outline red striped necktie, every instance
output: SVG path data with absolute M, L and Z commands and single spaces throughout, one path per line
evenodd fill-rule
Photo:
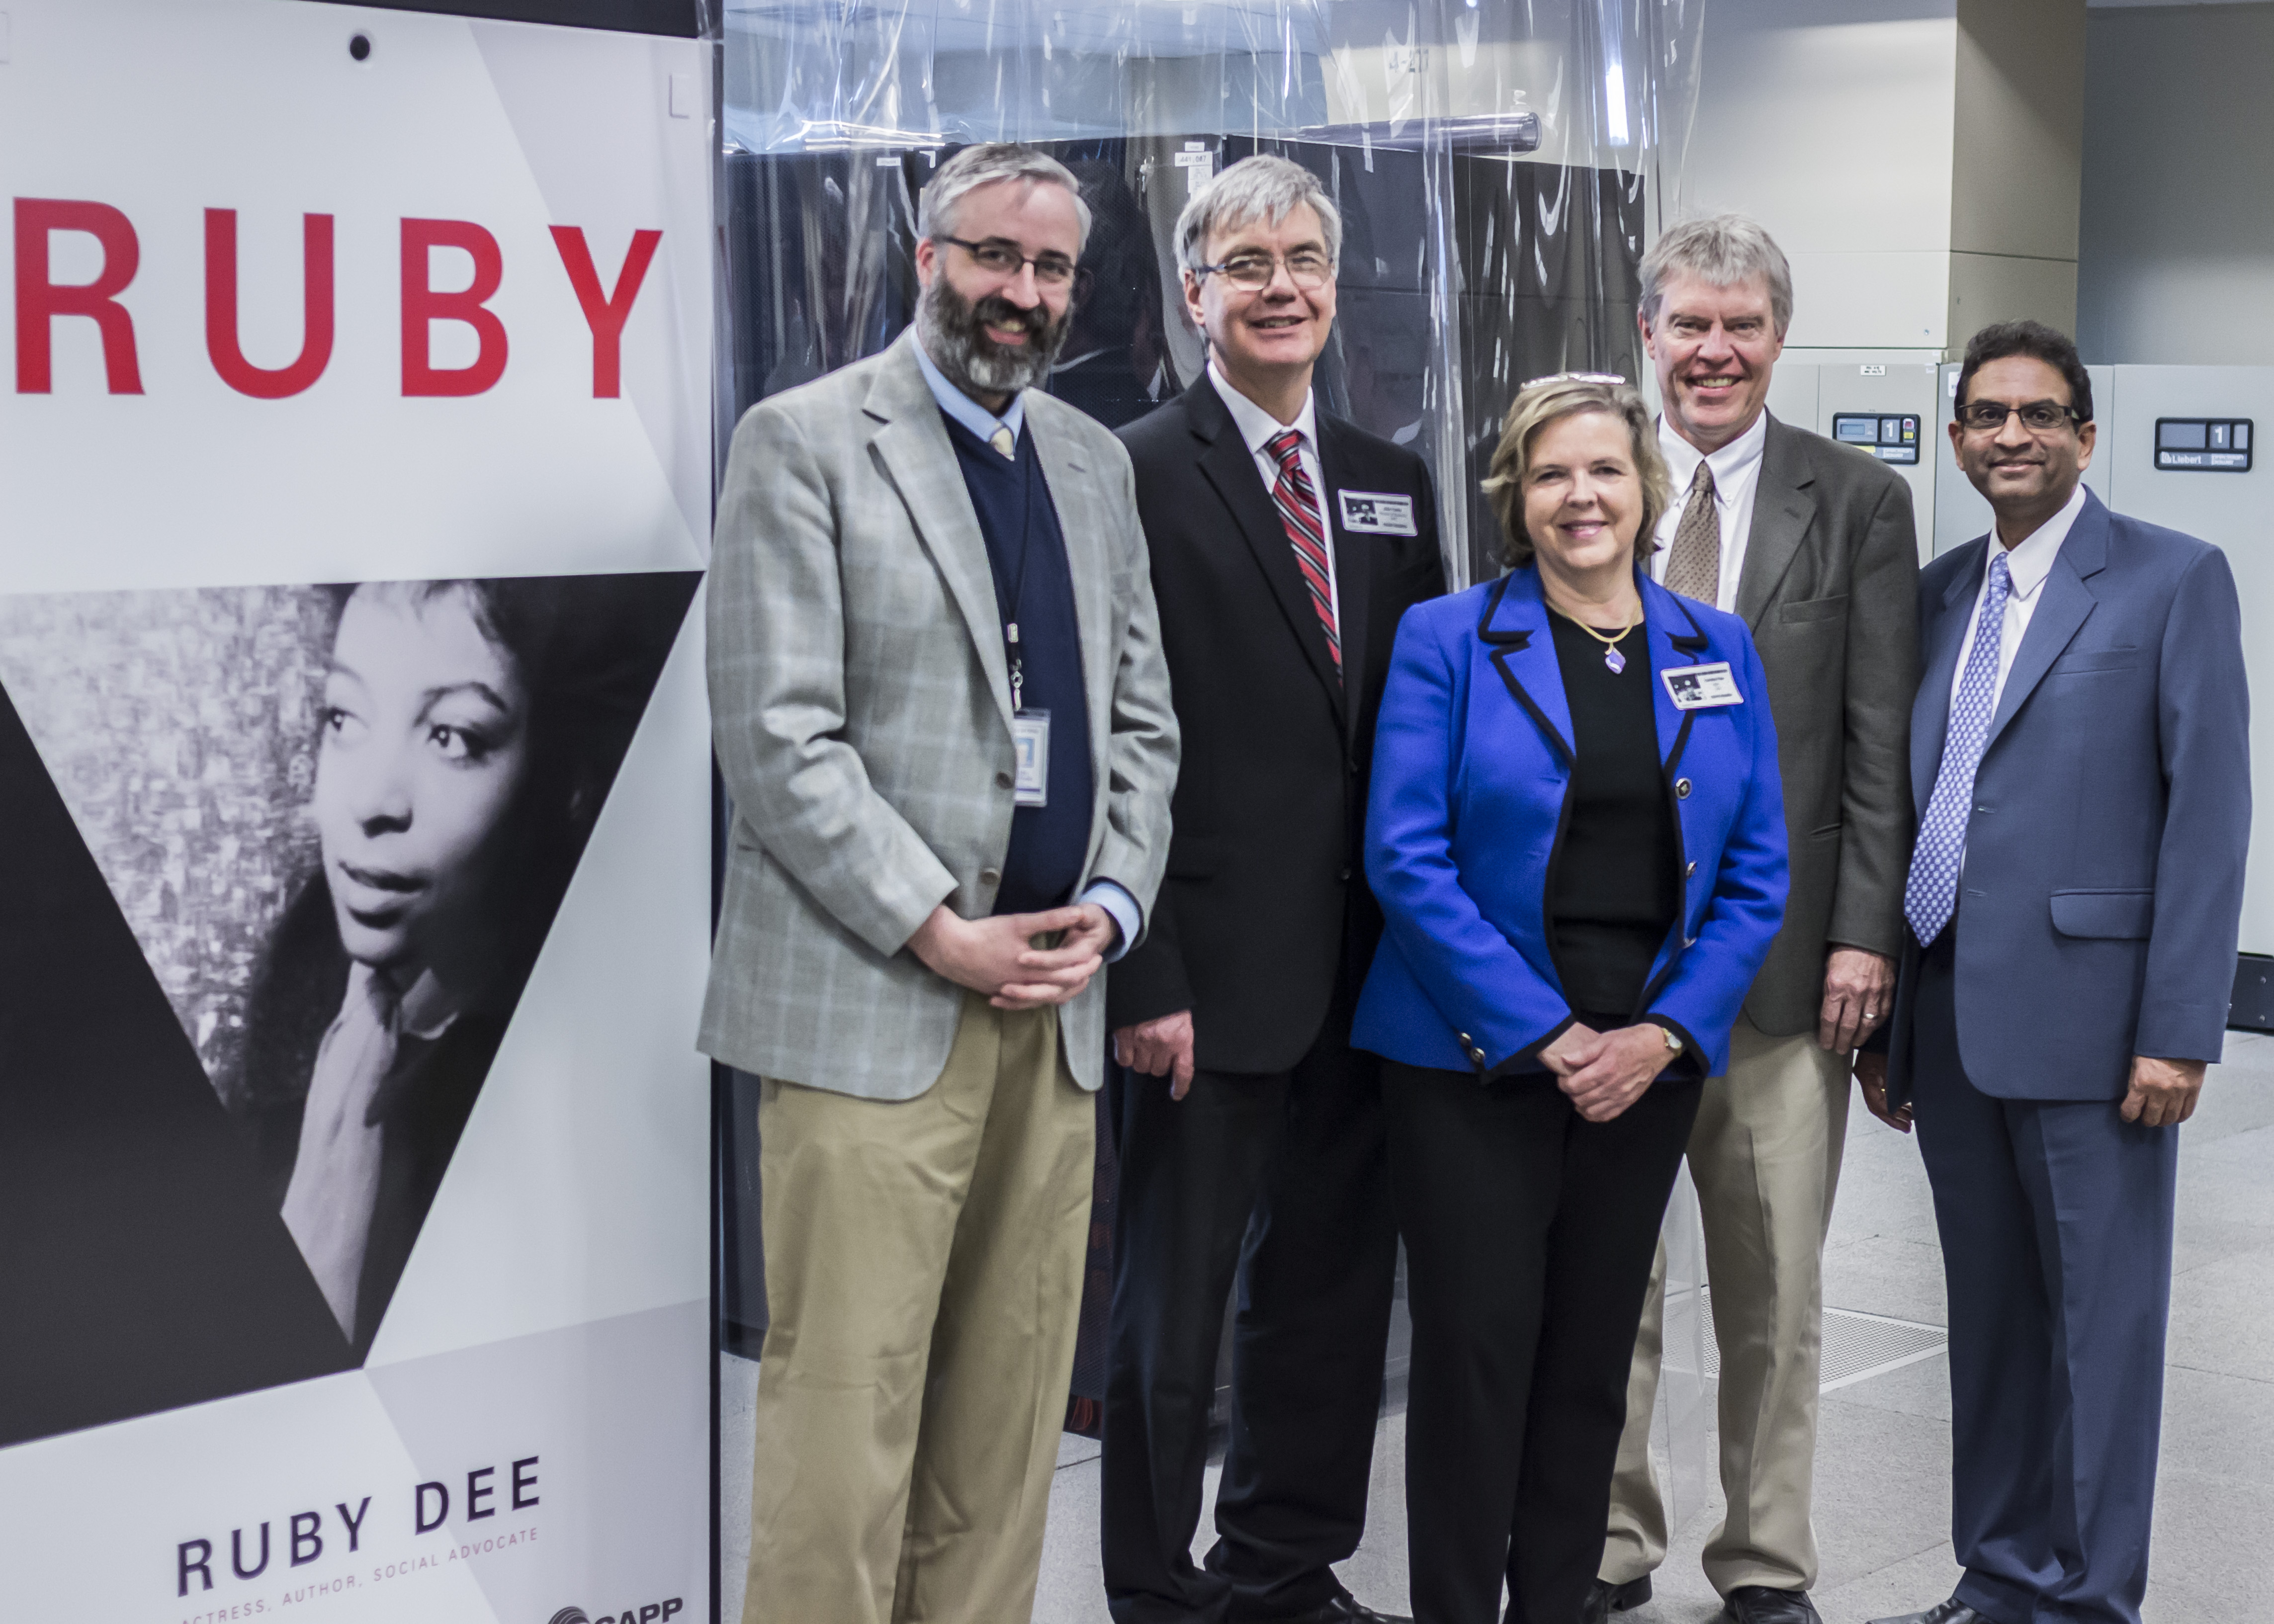
M 1265 448 L 1279 464 L 1279 474 L 1272 493 L 1326 639 L 1337 676 L 1342 673 L 1342 656 L 1334 606 L 1330 561 L 1318 501 L 1299 459 L 1300 432 L 1288 428 L 1265 442 Z

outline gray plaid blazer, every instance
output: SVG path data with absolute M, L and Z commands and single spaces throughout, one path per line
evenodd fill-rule
M 725 890 L 698 1043 L 708 1055 L 748 1072 L 863 1097 L 907 1100 L 929 1089 L 945 1065 L 959 1020 L 962 990 L 925 968 L 904 944 L 940 902 L 971 918 L 991 911 L 1012 827 L 1013 751 L 1007 666 L 986 547 L 941 415 L 915 357 L 912 332 L 879 355 L 754 405 L 736 428 L 721 494 L 707 597 L 708 669 L 716 750 L 734 808 Z M 1165 861 L 1178 739 L 1128 456 L 1110 432 L 1056 399 L 1028 391 L 1024 410 L 1065 534 L 1082 650 L 1096 791 L 1084 881 L 1115 880 L 1149 914 Z M 1062 1039 L 1073 1073 L 1086 1089 L 1103 1081 L 1103 976 L 1060 1009 Z

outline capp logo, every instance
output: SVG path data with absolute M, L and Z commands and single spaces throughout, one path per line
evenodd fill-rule
M 578 1606 L 564 1607 L 553 1615 L 547 1624 L 662 1624 L 684 1610 L 683 1598 L 675 1597 L 660 1601 L 624 1608 L 620 1613 L 605 1614 L 593 1618 Z

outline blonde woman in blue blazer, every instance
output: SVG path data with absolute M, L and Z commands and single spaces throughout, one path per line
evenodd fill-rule
M 1418 1624 L 1494 1624 L 1506 1579 L 1510 1620 L 1580 1624 L 1599 1562 L 1632 1350 L 1660 1222 L 1706 1076 L 1724 1067 L 1730 1027 L 1782 917 L 1788 868 L 1776 745 L 1762 667 L 1741 620 L 1663 590 L 1641 568 L 1668 492 L 1647 408 L 1630 387 L 1599 377 L 1564 375 L 1528 385 L 1512 406 L 1487 479 L 1511 572 L 1496 582 L 1410 609 L 1400 626 L 1376 735 L 1365 861 L 1387 929 L 1361 996 L 1352 1042 L 1382 1056 L 1392 1186 L 1409 1257 L 1414 1336 L 1407 1428 L 1407 1501 L 1412 1596 Z

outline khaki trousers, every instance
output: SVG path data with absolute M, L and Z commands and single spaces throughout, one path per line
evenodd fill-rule
M 1061 1056 L 1058 1011 L 1004 1011 L 968 993 L 950 1057 L 934 1086 L 909 1101 L 877 1101 L 766 1079 L 760 1089 L 762 1208 L 769 1312 L 757 1389 L 751 1546 L 743 1624 L 1008 1624 L 1030 1618 L 1074 1347 L 1091 1198 L 1095 1110 Z
M 1708 1079 L 1687 1154 L 1701 1205 L 1714 1329 L 1721 1353 L 1718 1409 L 1721 1474 L 1728 1512 L 1703 1552 L 1703 1570 L 1721 1595 L 1747 1585 L 1805 1590 L 1817 1581 L 1818 1560 L 1811 1513 L 1821 1341 L 1821 1253 L 1834 1198 L 1849 1103 L 1849 1056 L 1818 1049 L 1813 1034 L 1767 1038 L 1741 1015 L 1733 1032 L 1728 1075 Z M 1660 1372 L 1666 1259 L 1661 1245 L 1630 1372 L 1626 1428 L 1621 1440 L 1601 1578 L 1621 1585 L 1656 1570 L 1668 1552 L 1668 1522 L 1650 1461 L 1649 1433 Z

